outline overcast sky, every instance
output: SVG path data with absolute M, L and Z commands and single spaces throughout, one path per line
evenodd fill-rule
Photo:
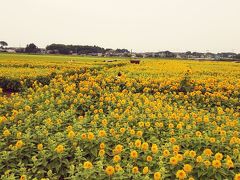
M 187 50 L 204 52 L 209 51 L 217 52 L 224 51 L 231 51 L 240 52 L 240 0 L 0 0 L 0 40 L 5 40 L 11 46 L 24 46 L 32 42 L 39 47 L 44 47 L 49 44 L 56 43 L 87 45 L 96 45 L 108 48 L 126 48 L 137 52 L 169 50 L 174 51 L 185 51 Z

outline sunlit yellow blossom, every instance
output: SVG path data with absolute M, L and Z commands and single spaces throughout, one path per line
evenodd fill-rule
M 137 131 L 136 134 L 138 137 L 142 137 L 143 133 L 142 131 Z
M 142 147 L 141 146 L 141 139 L 140 141 L 139 139 L 135 141 L 135 146 L 138 148 Z
M 212 154 L 212 153 L 211 149 L 206 149 L 202 152 L 207 156 L 211 156 Z
M 196 162 L 201 163 L 199 162 L 203 162 L 203 158 L 200 156 L 199 156 L 196 158 Z
M 62 153 L 64 150 L 64 146 L 60 144 L 61 145 L 58 145 L 55 149 L 56 152 L 58 153 Z
M 118 144 L 115 148 L 117 154 L 121 153 L 123 149 L 123 146 L 119 144 L 119 146 Z
M 199 137 L 203 134 L 199 131 L 197 131 L 196 134 L 197 137 Z
M 212 166 L 216 168 L 220 168 L 221 166 L 221 161 L 219 160 L 213 160 L 212 162 Z
M 192 170 L 193 169 L 191 165 L 189 164 L 185 164 L 183 168 L 183 169 L 186 173 L 190 173 Z
M 184 170 L 178 170 L 176 174 L 176 177 L 181 180 L 186 178 L 187 176 Z
M 106 144 L 102 143 L 99 145 L 100 149 L 104 149 L 105 147 L 105 145 Z
M 156 154 L 158 152 L 158 148 L 157 144 L 152 144 L 152 145 L 151 149 L 152 153 Z
M 164 124 L 160 122 L 159 125 L 160 128 L 163 128 L 164 126 Z
M 38 150 L 41 151 L 43 150 L 43 144 L 38 144 L 37 147 Z
M 106 132 L 104 130 L 100 130 L 98 133 L 98 136 L 101 137 L 105 137 L 106 136 Z
M 7 129 L 3 131 L 3 135 L 6 137 L 10 135 L 11 135 L 10 131 Z
M 227 168 L 229 169 L 234 167 L 234 164 L 232 160 L 227 160 L 226 163 Z
M 114 174 L 115 172 L 115 171 L 114 167 L 110 166 L 107 166 L 105 170 L 106 174 L 110 176 Z
M 125 128 L 120 128 L 120 132 L 123 134 L 126 130 Z
M 210 138 L 210 142 L 213 143 L 217 140 L 214 138 Z
M 234 180 L 240 180 L 240 173 L 239 173 L 235 175 Z
M 100 149 L 99 152 L 99 156 L 102 157 L 104 156 L 105 152 L 105 150 L 104 149 Z
M 143 123 L 142 121 L 138 123 L 139 127 L 144 127 L 144 121 Z
M 179 123 L 177 126 L 178 129 L 182 129 L 182 124 Z
M 218 160 L 222 160 L 223 156 L 221 153 L 216 153 L 215 155 L 215 159 Z
M 155 172 L 154 175 L 154 180 L 160 180 L 161 178 L 161 173 L 159 172 Z
M 84 161 L 83 168 L 86 169 L 91 169 L 93 166 L 91 162 L 90 161 L 86 161 L 85 163 Z
M 174 128 L 174 125 L 171 123 L 170 122 L 168 126 L 170 129 Z
M 144 167 L 142 172 L 144 173 L 142 174 L 147 174 L 149 172 L 149 168 L 147 167 L 148 166 Z
M 138 156 L 138 152 L 134 150 L 132 152 L 131 150 L 130 156 L 131 158 L 136 159 Z
M 22 133 L 21 132 L 17 132 L 17 139 L 21 139 L 22 135 Z
M 193 158 L 196 156 L 196 152 L 192 150 L 189 152 L 189 156 Z
M 69 139 L 73 139 L 75 136 L 75 132 L 71 130 L 68 132 L 68 137 Z
M 88 133 L 88 138 L 89 140 L 93 140 L 95 136 L 93 136 L 95 135 L 91 132 Z
M 209 160 L 205 160 L 207 161 L 204 161 L 205 166 L 207 166 L 207 167 L 211 165 L 211 162 Z
M 163 156 L 166 157 L 167 157 L 171 154 L 170 153 L 168 150 L 164 150 L 163 152 Z
M 137 165 L 136 167 L 135 165 L 132 169 L 132 173 L 135 174 L 139 172 Z
M 175 156 L 179 162 L 183 160 L 184 158 L 182 154 L 176 154 L 176 156 Z
M 108 122 L 106 119 L 103 119 L 102 122 L 103 126 L 107 126 Z
M 176 139 L 174 138 L 170 138 L 170 142 L 173 143 L 177 142 L 176 141 Z
M 174 145 L 172 149 L 173 149 L 174 152 L 178 152 L 180 149 L 181 148 L 177 145 Z
M 15 147 L 16 145 L 16 148 L 20 149 L 23 145 L 23 141 L 21 140 L 19 140 L 17 141 Z
M 27 176 L 25 175 L 21 175 L 20 180 L 26 180 L 27 178 Z
M 119 155 L 115 155 L 113 158 L 113 162 L 117 163 L 118 162 L 122 159 L 121 158 Z
M 123 170 L 122 169 L 122 167 L 118 164 L 114 166 L 116 167 L 115 168 L 116 172 Z
M 87 134 L 85 133 L 84 132 L 81 136 L 82 139 L 86 139 L 87 138 Z
M 170 160 L 170 164 L 172 165 L 176 165 L 178 163 L 178 159 L 175 157 L 171 157 Z
M 185 150 L 183 156 L 185 157 L 189 156 L 189 152 L 191 152 L 189 150 Z
M 146 160 L 149 162 L 153 161 L 152 160 L 152 156 L 147 156 Z
M 150 122 L 146 122 L 145 125 L 146 127 L 150 127 L 151 125 L 151 123 Z
M 141 147 L 143 151 L 144 151 L 148 150 L 149 146 L 147 142 L 142 143 L 142 146 Z
M 30 111 L 31 109 L 31 107 L 27 105 L 26 105 L 24 109 L 27 111 Z

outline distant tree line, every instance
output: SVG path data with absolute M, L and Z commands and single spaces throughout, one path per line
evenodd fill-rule
M 53 53 L 66 54 L 70 54 L 74 53 L 79 54 L 83 54 L 100 53 L 104 53 L 108 51 L 110 51 L 113 49 L 105 49 L 101 47 L 97 46 L 79 45 L 73 45 L 55 44 L 51 44 L 46 47 L 46 50 L 51 51 Z M 126 49 L 118 49 L 114 51 L 117 53 L 128 53 L 130 52 Z
M 89 46 L 73 45 L 56 44 L 51 44 L 46 47 L 46 50 L 52 51 L 53 53 L 55 52 L 61 54 L 73 54 L 71 53 L 81 54 L 98 53 L 103 53 L 105 51 L 104 48 L 103 48 L 96 46 Z
M 126 49 L 115 49 L 117 50 L 109 49 L 110 48 L 106 49 L 98 46 L 78 45 L 74 45 L 56 44 L 51 44 L 46 47 L 47 53 L 58 54 L 80 54 L 84 54 L 88 55 L 100 53 L 104 54 L 108 51 L 111 55 L 111 52 L 118 53 L 131 53 Z M 34 43 L 30 43 L 24 48 L 17 48 L 14 50 L 18 53 L 29 53 L 33 54 L 40 53 L 45 50 L 37 47 Z M 4 41 L 0 41 L 0 46 L 3 50 L 4 48 L 4 46 L 8 46 L 8 44 Z
M 116 49 L 116 53 L 130 53 L 130 51 L 126 49 Z
M 240 59 L 240 54 L 237 54 L 235 57 L 235 59 Z
M 62 54 L 77 54 L 94 55 L 98 55 L 98 53 L 102 53 L 103 55 L 112 56 L 117 56 L 130 57 L 133 55 L 126 49 L 118 49 L 114 50 L 109 48 L 103 48 L 98 46 L 78 45 L 53 44 L 47 46 L 46 49 L 41 49 L 37 47 L 34 43 L 30 43 L 24 48 L 15 48 L 14 50 L 18 53 L 25 53 L 36 54 L 40 53 L 45 54 L 43 53 Z M 184 58 L 193 57 L 199 57 L 208 55 L 212 57 L 216 56 L 220 59 L 240 59 L 240 54 L 232 53 L 230 52 L 226 53 L 226 52 L 214 54 L 215 53 L 203 53 L 187 51 L 188 52 L 182 53 Z M 134 55 L 137 57 L 159 57 L 172 58 L 176 58 L 177 54 L 169 51 L 161 51 L 163 52 L 151 53 L 135 53 Z M 12 48 L 4 48 L 9 45 L 8 44 L 8 43 L 4 41 L 0 41 L 0 52 L 7 52 L 7 50 Z

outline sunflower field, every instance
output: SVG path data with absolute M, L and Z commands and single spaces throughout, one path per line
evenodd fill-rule
M 137 179 L 172 180 L 176 179 L 201 180 L 240 180 L 240 64 L 233 62 L 223 62 L 143 59 L 140 64 L 130 64 L 128 60 L 122 59 L 112 63 L 103 62 L 104 58 L 99 58 L 82 61 L 83 57 L 68 64 L 64 61 L 67 57 L 43 57 L 46 59 L 33 61 L 33 56 L 24 63 L 24 59 L 30 56 L 10 55 L 0 55 L 0 178 L 6 180 L 20 179 L 25 180 L 32 179 L 36 180 L 81 179 Z M 14 62 L 6 60 L 14 58 Z

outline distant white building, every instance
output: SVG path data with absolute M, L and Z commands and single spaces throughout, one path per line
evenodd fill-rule
M 6 52 L 11 53 L 16 53 L 16 50 L 14 49 L 6 49 Z

